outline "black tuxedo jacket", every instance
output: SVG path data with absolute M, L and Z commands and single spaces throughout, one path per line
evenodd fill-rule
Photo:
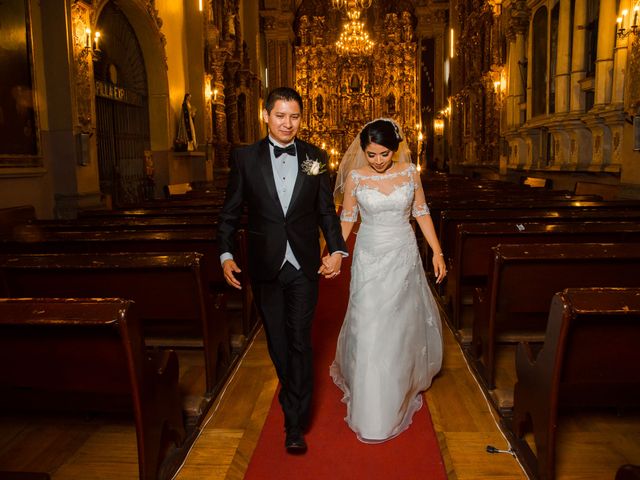
M 319 247 L 319 226 L 323 232 L 329 252 L 348 251 L 341 234 L 340 223 L 335 211 L 328 172 L 313 176 L 302 172 L 301 163 L 308 158 L 320 161 L 327 170 L 327 153 L 306 142 L 295 140 L 299 169 L 288 210 L 285 217 L 276 190 L 267 137 L 253 144 L 232 151 L 229 177 L 224 206 L 219 216 L 218 243 L 220 253 L 236 253 L 234 238 L 245 202 L 248 208 L 248 224 L 247 229 L 249 274 L 253 280 L 270 280 L 275 278 L 284 259 L 287 239 L 305 275 L 314 280 L 321 262 Z

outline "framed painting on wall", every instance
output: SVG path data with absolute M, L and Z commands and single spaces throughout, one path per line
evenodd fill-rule
M 35 94 L 33 78 L 33 58 L 29 4 L 28 0 L 3 0 L 0 4 L 0 82 L 0 167 L 32 167 L 41 165 L 39 142 L 39 133 L 35 103 Z

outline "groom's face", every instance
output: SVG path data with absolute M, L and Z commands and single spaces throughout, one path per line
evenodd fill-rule
M 271 111 L 263 110 L 263 118 L 268 128 L 270 134 L 273 139 L 282 145 L 290 143 L 295 137 L 299 129 L 301 121 L 301 109 L 299 104 L 295 101 L 277 100 L 274 105 Z

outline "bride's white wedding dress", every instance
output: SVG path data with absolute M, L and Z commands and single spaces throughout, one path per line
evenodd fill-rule
M 353 170 L 345 183 L 343 210 L 340 220 L 355 222 L 360 213 L 361 220 L 353 256 L 348 309 L 339 335 L 335 360 L 330 369 L 333 380 L 344 393 L 343 401 L 347 404 L 346 422 L 362 442 L 378 442 L 390 439 L 409 427 L 413 415 L 422 405 L 422 392 L 428 388 L 442 365 L 442 342 L 441 323 L 437 306 L 427 283 L 410 217 L 429 214 L 419 176 L 413 164 L 395 164 L 393 173 L 368 175 Z

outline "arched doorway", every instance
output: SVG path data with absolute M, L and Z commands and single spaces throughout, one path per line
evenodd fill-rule
M 100 43 L 100 56 L 94 64 L 94 74 L 96 85 L 96 107 L 98 159 L 101 192 L 105 195 L 110 196 L 115 206 L 134 204 L 153 196 L 153 181 L 149 171 L 145 171 L 145 154 L 150 151 L 149 117 L 147 79 L 143 54 L 134 30 L 124 14 L 113 2 L 109 2 L 101 11 L 97 25 L 98 30 L 103 33 Z

